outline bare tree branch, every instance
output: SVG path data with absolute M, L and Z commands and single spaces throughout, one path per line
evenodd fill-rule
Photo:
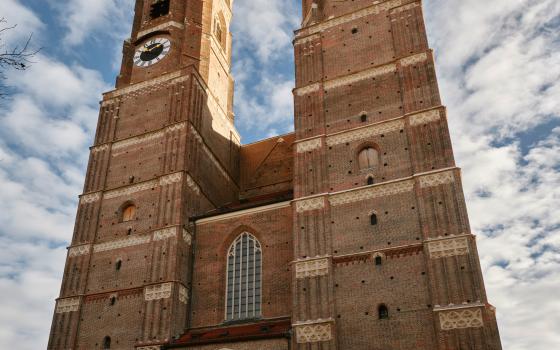
M 21 45 L 16 45 L 11 48 L 7 48 L 3 41 L 3 35 L 7 32 L 16 28 L 17 25 L 8 26 L 7 21 L 3 16 L 0 20 L 0 99 L 7 97 L 9 93 L 8 88 L 4 83 L 6 79 L 6 75 L 5 72 L 9 69 L 13 69 L 21 71 L 28 69 L 33 62 L 32 59 L 41 49 L 31 50 L 30 45 L 34 34 L 30 34 L 25 42 Z

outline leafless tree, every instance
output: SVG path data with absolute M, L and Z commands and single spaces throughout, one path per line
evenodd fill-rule
M 6 79 L 6 70 L 13 69 L 22 71 L 28 69 L 33 62 L 31 61 L 32 57 L 36 55 L 40 49 L 32 50 L 30 46 L 32 38 L 32 33 L 22 45 L 17 45 L 10 48 L 5 44 L 5 40 L 3 40 L 3 35 L 8 31 L 13 29 L 18 25 L 9 26 L 6 19 L 2 17 L 0 20 L 0 99 L 5 98 L 8 94 L 8 88 L 4 83 Z

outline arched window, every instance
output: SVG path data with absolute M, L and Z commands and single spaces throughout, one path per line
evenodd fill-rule
M 217 40 L 221 45 L 222 43 L 222 39 L 223 35 L 221 26 L 219 21 L 217 19 L 215 22 L 215 35 Z
M 359 156 L 358 154 L 358 159 L 360 170 L 364 170 L 376 168 L 377 166 L 379 161 L 378 152 L 375 148 L 371 147 L 367 147 L 360 151 Z
M 386 305 L 383 304 L 379 306 L 378 309 L 379 319 L 381 320 L 390 318 L 389 317 L 389 313 L 388 309 Z
M 375 182 L 373 176 L 369 176 L 367 179 L 367 185 L 373 185 Z
M 106 336 L 103 341 L 103 348 L 104 350 L 112 348 L 111 347 L 111 338 L 108 336 Z
M 374 213 L 373 212 L 370 216 L 370 224 L 373 226 L 377 225 L 378 223 L 377 215 Z
M 122 259 L 121 261 L 120 259 L 116 261 L 115 266 L 116 271 L 120 271 L 120 270 L 122 266 Z
M 244 232 L 235 240 L 228 251 L 227 268 L 226 312 L 226 320 L 230 321 L 255 318 L 261 316 L 261 285 L 262 255 L 261 246 L 257 239 L 251 234 Z
M 136 206 L 133 204 L 127 204 L 122 208 L 121 221 L 122 222 L 128 222 L 134 220 L 136 215 Z
M 379 266 L 382 265 L 382 257 L 380 256 L 376 256 L 375 259 L 375 265 Z

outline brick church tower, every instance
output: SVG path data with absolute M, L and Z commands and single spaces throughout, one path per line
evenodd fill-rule
M 115 90 L 104 94 L 84 188 L 51 329 L 48 350 L 86 349 L 301 350 L 363 350 L 380 349 L 501 350 L 494 309 L 486 297 L 474 236 L 469 225 L 459 171 L 454 162 L 445 109 L 441 104 L 432 53 L 428 46 L 420 0 L 303 0 L 303 27 L 295 32 L 295 132 L 243 146 L 233 124 L 233 80 L 230 73 L 232 0 L 137 0 L 131 38 L 124 43 L 122 67 Z

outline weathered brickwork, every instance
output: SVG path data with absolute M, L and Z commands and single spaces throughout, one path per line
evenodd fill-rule
M 97 127 L 60 292 L 55 307 L 48 350 L 114 349 L 275 350 L 365 350 L 378 349 L 501 350 L 495 312 L 486 297 L 475 237 L 469 225 L 460 172 L 454 161 L 445 108 L 440 99 L 432 51 L 428 45 L 420 0 L 302 0 L 302 27 L 295 32 L 294 132 L 242 146 L 233 124 L 233 79 L 230 73 L 232 0 L 137 0 L 131 37 L 124 42 L 122 67 L 115 89 L 103 95 Z M 169 41 L 168 47 L 150 44 L 151 39 Z

